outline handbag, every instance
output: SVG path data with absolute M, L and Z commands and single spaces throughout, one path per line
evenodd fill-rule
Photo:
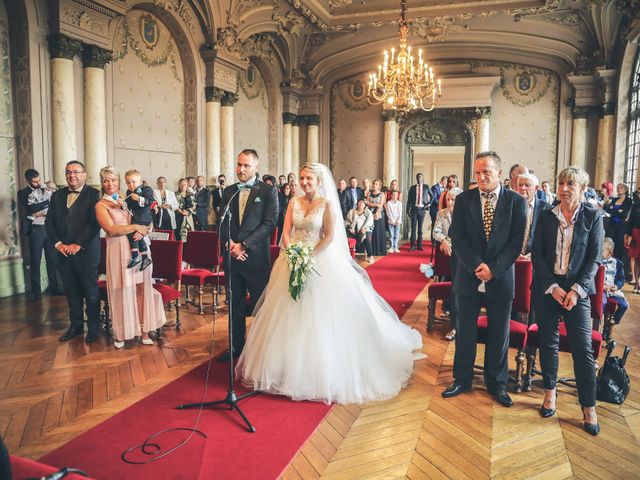
M 631 350 L 629 346 L 625 346 L 624 352 L 622 358 L 618 357 L 612 357 L 611 354 L 615 347 L 615 342 L 611 342 L 609 346 L 603 365 L 598 373 L 596 384 L 596 399 L 616 404 L 621 404 L 625 401 L 630 389 L 630 379 L 625 369 L 626 361 Z

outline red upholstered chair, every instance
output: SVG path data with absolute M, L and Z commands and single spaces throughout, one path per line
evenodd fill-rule
M 175 234 L 174 230 L 169 230 L 155 229 L 152 231 L 160 233 L 164 233 L 168 234 L 168 240 L 175 240 Z
M 445 279 L 450 279 L 452 275 L 451 266 L 451 257 L 442 252 L 440 248 L 440 242 L 436 242 L 433 248 L 434 256 L 434 263 L 433 267 L 434 273 L 434 279 L 439 280 Z
M 152 240 L 150 248 L 153 261 L 153 278 L 159 280 L 163 280 L 168 283 L 155 283 L 154 287 L 162 296 L 163 303 L 171 308 L 171 302 L 175 302 L 176 314 L 176 321 L 175 326 L 177 331 L 181 329 L 180 312 L 181 281 L 182 273 L 183 242 L 174 240 Z M 177 288 L 173 287 L 172 284 L 176 284 Z
M 224 283 L 225 277 L 224 272 L 220 270 L 220 257 L 218 236 L 218 232 L 206 231 L 189 231 L 186 243 L 184 247 L 183 258 L 192 268 L 183 270 L 182 275 L 182 283 L 187 289 L 191 286 L 197 286 L 199 299 L 199 313 L 204 314 L 203 295 L 203 287 L 206 285 L 213 285 L 213 307 L 214 313 L 217 309 L 218 303 L 218 283 Z
M 618 303 L 615 296 L 607 298 L 607 303 L 604 309 L 604 316 L 603 327 L 602 331 L 603 339 L 608 344 L 613 340 L 612 336 L 613 328 L 615 325 L 615 314 L 618 307 Z
M 356 255 L 356 246 L 357 244 L 356 239 L 352 238 L 348 238 L 348 245 L 350 253 L 352 258 L 355 259 Z
M 100 299 L 102 303 L 102 307 L 100 315 L 104 330 L 110 337 L 112 334 L 112 326 L 110 318 L 108 298 L 107 287 L 106 280 L 98 280 L 98 284 L 100 295 Z M 106 238 L 102 237 L 100 240 L 100 259 L 98 267 L 98 275 L 106 275 Z
M 594 360 L 597 360 L 601 351 L 603 338 L 598 329 L 602 316 L 604 281 L 604 266 L 601 265 L 597 271 L 594 280 L 596 293 L 590 296 L 591 310 L 591 314 L 594 326 L 592 330 L 591 340 L 594 353 Z M 539 372 L 534 370 L 533 366 L 539 346 L 538 324 L 532 324 L 528 330 L 527 357 L 527 369 L 524 382 L 524 391 L 530 391 L 532 387 L 531 383 L 533 374 Z M 559 349 L 560 352 L 571 352 L 567 335 L 566 326 L 562 320 L 559 325 L 560 344 Z M 559 378 L 557 382 L 570 386 L 575 386 L 575 379 L 569 379 Z
M 281 248 L 280 247 L 276 245 L 272 245 L 271 247 L 270 245 L 270 250 L 271 268 L 273 268 L 273 266 L 278 257 L 279 257 Z
M 525 360 L 525 347 L 527 343 L 528 332 L 527 325 L 527 320 L 530 309 L 530 290 L 532 279 L 532 265 L 530 261 L 524 260 L 517 260 L 515 264 L 515 292 L 512 307 L 512 313 L 517 315 L 519 319 L 511 319 L 509 327 L 509 347 L 517 350 L 516 357 L 516 366 L 515 379 L 516 383 L 515 392 L 520 393 L 523 388 L 523 380 Z M 478 317 L 478 343 L 486 344 L 488 337 L 488 323 L 486 314 Z
M 451 258 L 439 249 L 440 243 L 436 242 L 432 249 L 432 253 L 434 277 L 435 282 L 428 286 L 428 297 L 429 301 L 428 306 L 427 331 L 432 333 L 435 323 L 442 323 L 445 319 L 437 317 L 435 313 L 438 299 L 442 301 L 450 300 L 452 291 L 452 287 L 451 278 Z
M 277 226 L 273 231 L 270 237 L 270 246 L 277 246 L 278 230 Z

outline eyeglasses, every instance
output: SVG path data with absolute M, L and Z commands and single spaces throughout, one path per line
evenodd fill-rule
M 82 173 L 86 173 L 84 171 L 76 170 L 65 170 L 65 175 L 70 175 L 74 174 L 77 175 Z

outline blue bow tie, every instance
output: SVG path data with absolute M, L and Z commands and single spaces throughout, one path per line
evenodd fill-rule
M 251 189 L 253 185 L 250 185 L 246 183 L 238 183 L 238 189 L 240 190 L 247 189 Z

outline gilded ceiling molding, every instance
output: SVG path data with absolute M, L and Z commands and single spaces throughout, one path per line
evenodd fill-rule
M 170 12 L 175 12 L 183 21 L 192 35 L 195 33 L 195 28 L 193 22 L 193 14 L 186 0 L 153 0 L 154 5 Z
M 276 58 L 272 44 L 273 38 L 270 33 L 261 33 L 253 35 L 246 39 L 242 39 L 234 27 L 231 26 L 218 29 L 216 47 L 223 51 L 243 60 L 247 60 L 253 56 L 273 65 L 277 64 Z
M 277 23 L 276 31 L 281 35 L 289 34 L 295 37 L 299 37 L 306 25 L 306 22 L 303 17 L 298 14 L 295 10 L 289 10 L 284 16 L 278 15 L 278 13 L 273 12 L 272 19 Z

